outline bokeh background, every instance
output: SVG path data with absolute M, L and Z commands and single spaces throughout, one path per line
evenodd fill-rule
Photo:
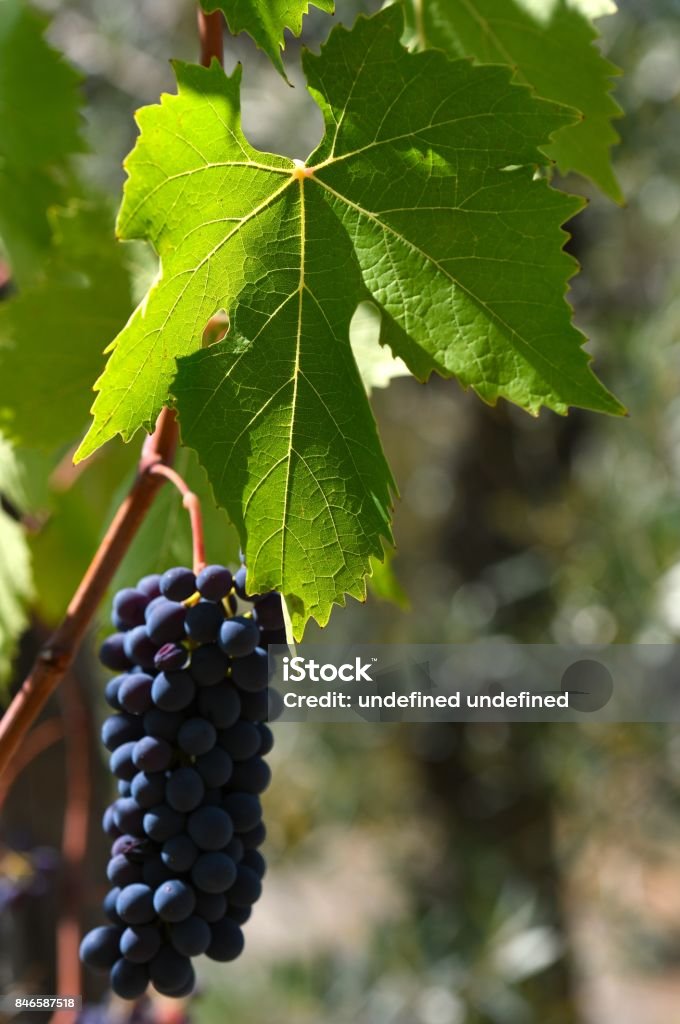
M 680 733 L 668 726 L 290 725 L 278 726 L 273 783 L 266 796 L 269 873 L 264 897 L 247 928 L 247 953 L 234 965 L 203 964 L 200 995 L 181 1009 L 162 1002 L 147 1012 L 168 1023 L 187 1014 L 198 1024 L 669 1024 L 680 1020 Z M 618 208 L 574 179 L 559 184 L 588 195 L 590 205 L 571 226 L 570 249 L 583 266 L 570 295 L 601 376 L 631 411 L 623 422 L 575 411 L 567 420 L 545 413 L 535 420 L 506 404 L 490 409 L 452 382 L 398 379 L 372 396 L 379 429 L 401 491 L 395 522 L 397 552 L 391 567 L 405 596 L 402 608 L 376 598 L 336 611 L 326 632 L 310 629 L 309 641 L 463 642 L 487 635 L 556 643 L 673 643 L 680 627 L 680 0 L 620 0 L 618 15 L 600 20 L 603 49 L 625 72 L 615 89 L 625 113 L 614 161 L 628 204 Z M 67 793 L 91 806 L 90 838 L 77 899 L 85 924 L 98 923 L 106 852 L 97 826 L 110 784 L 95 739 L 84 762 L 88 784 L 72 795 L 78 764 L 59 741 L 34 758 L 5 798 L 0 848 L 0 986 L 53 992 L 55 932 L 71 893 L 60 880 L 62 819 Z M 133 110 L 174 87 L 168 57 L 196 57 L 195 11 L 186 0 L 49 0 L 50 38 L 86 76 L 88 154 L 82 158 L 82 172 L 116 202 L 123 179 L 121 160 L 134 142 Z M 33 627 L 23 641 L 17 680 L 82 572 L 136 455 L 120 447 L 77 478 L 55 461 L 50 519 L 31 541 L 44 569 Z M 295 89 L 288 88 L 247 39 L 226 39 L 226 66 L 244 60 L 244 128 L 254 145 L 303 158 L 321 135 L 321 117 L 302 87 L 297 65 L 300 43 L 291 40 L 286 60 Z M 163 497 L 125 566 L 121 581 L 170 564 L 187 549 L 178 501 Z M 47 713 L 92 737 L 103 714 L 100 673 L 86 650 L 62 696 Z M 236 561 L 237 542 L 215 519 L 213 558 Z M 328 32 L 328 18 L 314 10 L 305 22 L 304 42 L 315 48 Z M 44 460 L 24 480 L 29 507 L 41 509 Z M 131 249 L 139 291 L 152 268 L 142 247 Z M 340 0 L 337 18 L 347 21 L 378 4 Z M 90 1022 L 114 1020 L 122 1008 L 90 1009 Z M 103 991 L 89 978 L 85 995 L 95 1005 Z

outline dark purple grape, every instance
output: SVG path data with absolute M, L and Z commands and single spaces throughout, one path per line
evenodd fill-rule
M 219 565 L 210 565 L 201 571 L 196 580 L 197 589 L 205 599 L 217 602 L 226 597 L 233 587 L 233 578 L 229 569 Z
M 124 797 L 117 800 L 114 805 L 114 820 L 123 833 L 137 835 L 143 835 L 143 810 L 138 803 L 133 797 Z M 123 884 L 119 882 L 115 884 Z
M 143 867 L 143 874 L 144 882 L 154 890 L 166 881 L 177 877 L 177 872 L 170 869 L 166 866 L 162 860 L 154 858 L 146 862 Z
M 195 692 L 195 684 L 188 672 L 180 671 L 176 672 L 160 673 L 155 679 L 152 688 L 152 698 L 156 706 L 166 711 L 179 711 L 184 709 L 192 702 Z
M 115 671 L 125 671 L 130 668 L 136 661 L 130 658 L 125 647 L 125 642 L 127 638 L 127 634 L 119 633 L 115 633 L 105 639 L 99 650 L 99 659 L 104 666 Z
M 199 848 L 206 851 L 220 850 L 229 842 L 233 834 L 233 825 L 230 816 L 223 808 L 212 806 L 205 806 L 197 809 L 190 814 L 187 821 L 187 832 Z
M 117 788 L 119 796 L 129 796 L 131 793 L 131 785 L 129 781 L 123 780 L 118 780 L 117 784 Z
M 266 762 L 259 756 L 246 761 L 239 762 L 235 765 L 230 782 L 230 787 L 237 791 L 253 794 L 260 794 L 267 789 L 271 781 L 271 770 Z
M 144 577 L 139 581 L 135 589 L 142 593 L 150 601 L 160 596 L 160 574 L 152 574 Z
M 186 611 L 185 630 L 189 638 L 194 642 L 200 644 L 210 644 L 216 642 L 220 632 L 220 628 L 224 622 L 224 611 L 221 605 L 203 600 Z
M 262 739 L 258 726 L 249 721 L 239 720 L 227 729 L 223 729 L 218 732 L 218 743 L 231 757 L 233 761 L 246 760 L 261 751 Z
M 176 810 L 184 813 L 192 811 L 201 804 L 205 789 L 203 781 L 199 773 L 193 767 L 181 767 L 171 773 L 166 784 L 165 797 L 167 804 Z
M 101 738 L 104 745 L 109 751 L 113 751 L 124 743 L 135 742 L 143 735 L 143 728 L 138 719 L 126 713 L 110 716 L 102 723 Z
M 137 626 L 125 634 L 125 651 L 132 665 L 138 665 L 145 669 L 153 669 L 154 665 L 154 659 L 157 649 L 157 645 L 150 639 L 145 626 Z
M 105 809 L 102 819 L 102 828 L 105 834 L 111 838 L 116 838 L 122 833 L 115 823 L 114 814 L 114 805 L 112 804 Z
M 242 600 L 253 601 L 259 599 L 261 595 L 252 595 L 247 592 L 246 584 L 247 572 L 245 565 L 242 565 L 234 576 L 234 588 L 237 594 Z
M 228 892 L 228 901 L 230 906 L 251 906 L 260 898 L 262 891 L 262 885 L 261 880 L 257 873 L 242 862 L 237 869 L 236 878 Z
M 194 990 L 196 982 L 195 972 L 193 966 L 190 962 L 188 976 L 181 986 L 171 985 L 165 986 L 156 980 L 153 985 L 158 993 L 167 997 L 178 999 L 184 998 L 190 995 Z
M 213 960 L 224 962 L 236 959 L 241 953 L 244 947 L 243 933 L 238 925 L 227 917 L 211 925 L 211 942 L 206 951 L 206 955 Z
M 186 600 L 192 596 L 196 591 L 196 579 L 193 572 L 186 568 L 179 567 L 169 569 L 161 576 L 160 583 L 160 588 L 161 594 L 170 600 L 176 602 L 181 602 Z
M 149 978 L 147 965 L 134 963 L 122 957 L 113 966 L 111 970 L 111 986 L 114 993 L 122 999 L 133 1000 L 142 996 L 147 988 Z
M 231 657 L 238 658 L 248 655 L 256 648 L 259 640 L 259 630 L 257 625 L 252 619 L 241 616 L 237 616 L 223 622 L 220 629 L 218 643 L 222 650 Z
M 127 927 L 120 938 L 120 951 L 126 959 L 134 963 L 147 963 L 157 955 L 162 943 L 162 938 L 159 926 L 152 924 Z
M 179 711 L 166 711 L 154 706 L 144 714 L 143 719 L 144 730 L 149 735 L 164 739 L 170 743 L 175 741 L 179 728 L 183 722 L 185 716 Z
M 120 854 L 111 859 L 107 866 L 107 877 L 111 884 L 115 886 L 124 887 L 142 881 L 143 877 L 142 869 L 141 865 L 133 863 L 124 855 Z
M 221 806 L 222 796 L 223 796 L 222 789 L 218 787 L 207 787 L 205 790 L 202 803 L 206 806 Z
M 149 966 L 149 972 L 152 983 L 159 989 L 164 988 L 173 992 L 187 983 L 192 973 L 191 963 L 188 957 L 180 955 L 171 945 L 164 945 Z
M 173 946 L 180 954 L 190 957 L 201 955 L 209 946 L 211 939 L 211 928 L 201 916 L 193 915 L 181 922 L 171 925 L 169 930 L 170 940 Z
M 154 893 L 153 904 L 155 911 L 162 920 L 175 923 L 186 919 L 193 913 L 195 906 L 195 894 L 192 887 L 179 879 L 171 879 L 161 884 Z
M 166 781 L 164 773 L 160 772 L 156 773 L 138 772 L 131 781 L 131 794 L 141 808 L 148 809 L 162 803 L 164 798 Z
M 181 813 L 176 811 L 166 804 L 160 804 L 147 811 L 143 819 L 144 830 L 149 837 L 157 842 L 162 843 L 181 832 L 185 824 L 185 816 Z
M 240 926 L 246 923 L 252 915 L 252 906 L 246 906 L 242 907 L 234 906 L 228 908 L 226 915 L 227 918 Z
M 222 809 L 228 814 L 232 821 L 235 830 L 240 833 L 250 831 L 262 820 L 262 808 L 258 797 L 250 793 L 244 792 L 232 792 L 224 796 L 222 803 Z
M 226 892 L 236 879 L 236 865 L 230 857 L 220 851 L 213 851 L 200 854 L 191 870 L 191 880 L 196 887 L 205 892 L 213 893 Z
M 227 900 L 223 893 L 209 893 L 201 891 L 197 891 L 196 896 L 196 901 L 195 914 L 201 917 L 208 923 L 213 923 L 223 918 L 227 910 Z
M 274 737 L 272 731 L 266 723 L 260 723 L 256 726 L 261 738 L 261 743 L 259 751 L 260 756 L 264 757 L 273 750 L 274 742 Z
M 128 712 L 135 715 L 140 715 L 147 711 L 152 705 L 151 692 L 153 678 L 149 675 L 142 673 L 130 673 L 122 682 L 118 691 L 118 699 L 123 708 Z
M 252 849 L 245 852 L 242 862 L 244 866 L 252 870 L 261 880 L 266 872 L 266 860 L 258 850 Z
M 114 624 L 121 623 L 123 629 L 127 630 L 144 623 L 144 612 L 149 600 L 147 596 L 136 589 L 126 588 L 116 594 L 113 601 L 113 612 Z
M 189 655 L 185 647 L 172 643 L 166 643 L 157 652 L 154 659 L 154 665 L 157 671 L 173 671 L 182 669 L 186 667 L 189 660 Z
M 186 753 L 193 756 L 198 756 L 206 753 L 214 747 L 217 739 L 217 733 L 213 724 L 205 719 L 196 717 L 187 719 L 178 730 L 177 739 L 178 746 Z
M 112 753 L 109 760 L 109 766 L 111 771 L 116 777 L 127 781 L 131 781 L 137 771 L 132 756 L 136 743 L 132 741 L 119 745 Z
M 153 901 L 153 892 L 147 884 L 135 883 L 122 888 L 116 902 L 116 912 L 125 923 L 129 925 L 145 924 L 151 922 L 155 916 Z
M 118 691 L 122 681 L 127 677 L 123 675 L 119 675 L 109 680 L 105 686 L 104 695 L 107 704 L 115 710 L 121 710 L 121 706 L 118 697 Z
M 263 844 L 266 838 L 266 827 L 261 820 L 254 828 L 244 832 L 239 833 L 239 837 L 246 850 L 257 848 Z
M 112 845 L 111 852 L 112 857 L 122 853 L 130 860 L 136 863 L 143 863 L 148 857 L 150 853 L 150 845 L 148 840 L 138 834 L 123 834 L 116 839 Z
M 152 641 L 159 647 L 167 643 L 180 641 L 183 637 L 186 612 L 184 605 L 173 601 L 165 600 L 155 605 L 149 612 L 146 622 L 146 628 Z
M 257 692 L 267 687 L 270 677 L 269 657 L 267 651 L 257 646 L 252 653 L 243 657 L 235 658 L 232 662 L 232 680 L 240 689 L 252 692 Z
M 199 855 L 198 849 L 192 840 L 186 835 L 181 833 L 164 842 L 161 852 L 161 858 L 165 866 L 176 873 L 182 873 L 190 870 Z
M 103 902 L 103 911 L 112 923 L 120 926 L 125 924 L 124 923 L 117 913 L 115 907 L 117 898 L 120 892 L 120 888 L 113 888 L 106 893 Z
M 233 860 L 237 865 L 243 858 L 245 852 L 243 844 L 238 836 L 235 835 L 231 840 L 229 844 L 224 848 L 223 852 Z
M 233 769 L 232 759 L 226 751 L 219 746 L 215 746 L 210 750 L 196 758 L 195 767 L 207 787 L 213 788 L 225 785 L 230 779 Z
M 260 646 L 266 649 L 270 646 L 280 646 L 288 648 L 288 642 L 285 629 L 273 630 L 269 630 L 261 629 L 260 640 Z
M 226 729 L 238 720 L 241 709 L 241 702 L 236 690 L 231 684 L 226 682 L 214 686 L 200 689 L 198 695 L 197 704 L 200 715 L 207 719 L 218 729 Z
M 163 739 L 150 736 L 143 736 L 135 745 L 132 755 L 132 759 L 137 768 L 146 772 L 162 772 L 168 768 L 173 758 L 173 751 L 170 745 Z
M 199 686 L 212 686 L 224 679 L 230 664 L 230 658 L 215 644 L 206 644 L 194 650 L 191 656 L 190 671 L 193 678 Z
M 270 717 L 270 698 L 274 691 L 271 687 L 254 692 L 243 690 L 238 691 L 241 704 L 241 714 L 244 719 L 254 722 L 259 723 Z
M 83 939 L 80 946 L 80 958 L 83 963 L 96 970 L 109 970 L 120 956 L 119 945 L 121 934 L 121 928 L 110 925 L 97 927 L 86 934 Z
M 271 592 L 258 599 L 255 603 L 254 609 L 256 620 L 261 629 L 266 630 L 277 630 L 285 628 L 285 624 L 281 596 L 275 592 Z

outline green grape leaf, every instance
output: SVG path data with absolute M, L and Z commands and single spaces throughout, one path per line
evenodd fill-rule
M 114 239 L 109 211 L 100 204 L 92 203 L 54 209 L 50 216 L 54 235 L 52 248 L 41 279 L 33 282 L 0 307 L 0 429 L 15 441 L 26 445 L 50 449 L 79 437 L 86 422 L 91 401 L 91 384 L 100 367 L 102 347 L 127 319 L 132 306 L 129 275 L 124 262 L 124 249 Z M 45 329 L 50 343 L 45 346 Z
M 70 177 L 70 158 L 84 149 L 80 133 L 81 125 L 79 87 L 80 77 L 43 38 L 46 20 L 21 0 L 3 0 L 0 4 L 0 195 L 0 233 L 10 256 L 14 277 L 21 281 L 30 278 L 43 250 L 49 245 L 51 234 L 46 212 L 50 206 L 64 199 Z
M 264 51 L 281 75 L 286 78 L 281 52 L 285 45 L 284 31 L 287 27 L 295 36 L 301 35 L 303 18 L 311 5 L 331 15 L 334 11 L 334 0 L 201 0 L 203 9 L 207 12 L 223 11 L 232 34 L 238 34 L 244 31 L 250 35 L 260 49 Z
M 0 686 L 4 687 L 9 679 L 17 642 L 28 621 L 27 607 L 33 595 L 32 575 L 29 551 L 23 527 L 0 508 Z M 8 442 L 0 436 L 0 495 L 21 510 L 24 504 L 24 497 L 19 468 L 12 449 Z
M 411 607 L 408 595 L 401 584 L 395 572 L 393 564 L 394 554 L 394 549 L 387 549 L 383 561 L 373 558 L 371 560 L 371 573 L 367 581 L 370 592 L 379 600 L 392 604 L 406 612 Z
M 421 0 L 418 10 L 420 43 L 442 48 L 451 56 L 469 56 L 485 64 L 505 63 L 516 71 L 517 80 L 533 87 L 538 96 L 575 108 L 583 116 L 575 123 L 564 125 L 542 149 L 555 162 L 562 173 L 573 171 L 591 180 L 608 196 L 619 203 L 624 199 L 611 165 L 611 147 L 619 141 L 611 122 L 622 115 L 621 109 L 611 95 L 612 80 L 620 71 L 600 53 L 595 44 L 597 34 L 588 17 L 566 0 L 514 0 Z
M 563 293 L 576 264 L 561 250 L 566 236 L 559 226 L 582 205 L 537 177 L 534 166 L 547 162 L 540 149 L 554 132 L 575 119 L 571 110 L 535 98 L 527 88 L 510 82 L 510 70 L 451 60 L 438 50 L 412 54 L 401 46 L 402 13 L 393 6 L 347 30 L 338 26 L 319 55 L 303 57 L 309 86 L 325 117 L 326 136 L 307 164 L 255 151 L 241 132 L 238 70 L 228 78 L 215 61 L 210 69 L 177 64 L 178 93 L 139 113 L 140 137 L 126 164 L 129 176 L 118 224 L 122 237 L 150 239 L 160 259 L 160 275 L 114 344 L 108 365 L 97 385 L 93 424 L 76 457 L 84 458 L 117 433 L 128 439 L 141 426 L 149 427 L 170 393 L 178 404 L 184 440 L 198 452 L 219 501 L 239 527 L 255 589 L 276 588 L 285 594 L 298 636 L 310 615 L 323 623 L 344 593 L 363 598 L 370 556 L 382 557 L 382 539 L 388 540 L 391 481 L 348 337 L 356 306 L 370 298 L 382 315 L 381 337 L 417 376 L 454 376 L 491 403 L 503 396 L 535 414 L 544 405 L 564 414 L 571 404 L 617 414 L 622 408 L 593 376 Z M 231 327 L 226 339 L 203 349 L 203 328 L 219 309 L 228 312 Z

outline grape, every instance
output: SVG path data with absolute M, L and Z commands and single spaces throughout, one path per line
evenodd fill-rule
M 114 804 L 114 819 L 118 828 L 125 833 L 142 834 L 143 828 L 143 810 L 133 797 L 124 797 L 117 800 Z
M 103 910 L 106 915 L 113 924 L 120 925 L 124 925 L 124 923 L 116 911 L 115 907 L 117 898 L 121 890 L 118 888 L 113 888 L 105 895 L 103 902 Z M 83 959 L 82 952 L 81 953 L 81 959 Z
M 234 687 L 225 681 L 224 683 L 200 690 L 198 695 L 197 704 L 200 715 L 207 719 L 218 729 L 227 728 L 238 720 L 241 709 L 240 699 Z
M 109 766 L 111 771 L 116 777 L 127 781 L 131 781 L 136 771 L 132 756 L 136 743 L 131 740 L 118 746 L 112 753 L 109 760 Z
M 245 832 L 240 833 L 239 837 L 246 850 L 259 847 L 265 841 L 266 835 L 266 828 L 263 822 L 261 822 L 253 828 Z
M 172 772 L 167 782 L 165 792 L 165 798 L 168 805 L 177 811 L 188 812 L 198 807 L 202 800 L 205 787 L 202 779 L 199 773 L 191 767 L 181 767 Z
M 185 982 L 180 986 L 165 986 L 158 982 L 154 982 L 154 986 L 159 993 L 164 996 L 178 999 L 188 996 L 193 992 L 196 981 L 195 971 L 190 963 L 189 974 Z
M 102 819 L 102 828 L 105 834 L 112 838 L 116 838 L 121 834 L 119 829 L 114 820 L 114 805 L 110 805 L 104 812 Z
M 279 630 L 285 628 L 285 624 L 281 598 L 279 593 L 271 592 L 262 596 L 255 602 L 254 611 L 256 620 L 261 629 L 266 630 Z
M 124 854 L 127 858 L 136 863 L 142 863 L 148 854 L 148 841 L 138 835 L 124 834 L 116 839 L 112 845 L 111 851 L 111 855 L 115 856 L 119 854 Z
M 236 877 L 236 866 L 233 860 L 222 852 L 214 851 L 200 854 L 191 870 L 191 879 L 195 886 L 200 890 L 211 893 L 226 892 L 233 883 Z
M 206 955 L 213 960 L 225 962 L 235 959 L 240 955 L 244 947 L 244 940 L 241 928 L 227 917 L 211 925 L 211 941 L 206 951 Z
M 137 768 L 144 771 L 155 772 L 161 772 L 168 768 L 173 756 L 172 748 L 165 740 L 151 736 L 143 736 L 134 746 L 132 758 Z
M 190 870 L 197 858 L 199 853 L 198 849 L 188 835 L 179 834 L 165 841 L 162 847 L 161 856 L 164 865 L 171 871 L 182 873 Z
M 224 679 L 230 664 L 230 660 L 216 644 L 206 644 L 194 650 L 191 655 L 190 672 L 198 686 L 211 686 Z
M 262 890 L 261 879 L 253 869 L 242 863 L 238 866 L 235 880 L 229 890 L 228 897 L 229 904 L 235 906 L 251 906 L 260 898 Z
M 194 643 L 207 644 L 216 642 L 224 619 L 224 609 L 219 605 L 205 601 L 201 601 L 196 605 L 189 608 L 186 614 L 185 627 L 186 634 Z
M 259 630 L 254 620 L 239 616 L 223 621 L 219 634 L 219 645 L 225 653 L 232 657 L 243 657 L 249 654 L 256 648 L 259 638 Z
M 146 621 L 146 628 L 149 638 L 159 647 L 167 643 L 181 640 L 184 634 L 184 626 L 186 614 L 186 608 L 180 603 L 163 599 L 150 612 Z
M 162 843 L 181 832 L 185 823 L 184 815 L 165 804 L 160 804 L 147 811 L 143 820 L 143 826 L 146 833 L 149 837 L 157 842 Z
M 266 762 L 259 756 L 246 761 L 242 761 L 235 765 L 230 783 L 230 787 L 234 790 L 255 794 L 260 794 L 268 788 L 271 780 L 271 770 Z
M 181 602 L 188 599 L 196 592 L 196 579 L 193 572 L 187 568 L 179 567 L 167 570 L 160 578 L 160 591 L 163 596 L 175 602 Z
M 184 716 L 180 711 L 174 712 L 166 711 L 154 706 L 143 715 L 143 727 L 145 732 L 149 735 L 164 739 L 170 743 L 174 742 L 180 726 L 184 720 Z
M 254 828 L 262 819 L 262 809 L 261 804 L 257 796 L 244 792 L 231 792 L 225 796 L 222 802 L 222 808 L 230 817 L 237 832 L 247 832 Z
M 211 927 L 201 916 L 193 915 L 178 923 L 172 924 L 169 930 L 170 940 L 176 951 L 185 956 L 191 957 L 203 954 L 211 943 Z
M 250 721 L 259 723 L 265 720 L 269 717 L 269 703 L 270 697 L 273 692 L 271 687 L 254 692 L 243 690 L 239 691 L 239 697 L 241 704 L 241 714 L 243 718 Z
M 256 726 L 261 738 L 261 745 L 258 753 L 263 757 L 270 753 L 274 745 L 274 737 L 272 732 L 266 723 L 262 722 Z
M 259 599 L 261 595 L 252 595 L 247 592 L 246 585 L 247 571 L 245 565 L 242 565 L 234 576 L 234 588 L 239 597 L 243 600 L 254 601 Z
M 118 691 L 121 683 L 125 677 L 121 675 L 113 678 L 108 681 L 105 687 L 104 694 L 105 699 L 108 705 L 115 710 L 119 711 L 121 710 L 121 706 L 118 700 Z
M 165 791 L 165 774 L 161 773 L 154 773 L 138 772 L 131 781 L 131 794 L 142 809 L 149 809 L 163 802 Z
M 131 792 L 131 782 L 124 780 L 118 780 L 117 785 L 118 794 L 121 796 L 129 796 Z
M 139 998 L 147 988 L 149 977 L 146 965 L 133 963 L 122 957 L 113 966 L 111 972 L 111 986 L 115 994 L 121 998 L 131 1000 Z
M 288 642 L 285 628 L 276 630 L 268 630 L 262 629 L 260 635 L 260 646 L 266 649 L 270 646 L 282 646 L 288 648 Z
M 253 652 L 243 657 L 235 658 L 232 664 L 232 679 L 240 689 L 255 692 L 264 689 L 268 684 L 270 677 L 269 657 L 266 651 L 257 646 Z
M 226 597 L 233 587 L 233 579 L 230 570 L 220 565 L 211 565 L 202 570 L 196 579 L 196 586 L 202 597 L 208 600 L 217 602 Z
M 116 902 L 116 912 L 125 923 L 130 925 L 145 924 L 151 922 L 155 916 L 152 890 L 147 884 L 135 883 L 121 889 Z
M 120 939 L 120 951 L 126 959 L 134 963 L 147 963 L 158 953 L 162 942 L 161 933 L 157 925 L 139 925 L 126 928 Z
M 245 852 L 242 863 L 243 865 L 251 870 L 262 880 L 266 872 L 266 861 L 258 850 L 252 849 Z
M 112 926 L 100 926 L 87 933 L 80 944 L 80 957 L 83 963 L 94 969 L 101 970 L 109 970 L 120 956 L 119 945 L 121 934 L 121 928 Z
M 116 594 L 113 601 L 113 615 L 119 628 L 129 629 L 144 623 L 144 612 L 149 600 L 149 598 L 137 589 L 125 588 Z
M 141 715 L 152 706 L 151 691 L 153 680 L 151 676 L 143 673 L 128 674 L 121 684 L 118 691 L 118 699 L 122 707 L 128 712 L 135 715 Z
M 153 898 L 153 904 L 154 908 L 161 919 L 168 922 L 181 922 L 193 913 L 195 906 L 195 894 L 193 888 L 186 883 L 178 879 L 173 879 L 165 882 L 157 888 Z
M 187 665 L 189 658 L 187 650 L 183 646 L 172 643 L 166 643 L 156 653 L 154 659 L 154 666 L 157 671 L 170 671 L 182 669 Z
M 221 787 L 228 782 L 232 774 L 233 767 L 232 760 L 228 753 L 221 746 L 216 746 L 207 752 L 197 757 L 195 764 L 196 769 L 207 787 Z
M 104 745 L 108 750 L 113 751 L 124 743 L 135 741 L 143 735 L 143 728 L 139 720 L 131 715 L 123 713 L 110 716 L 102 723 L 101 738 Z
M 178 746 L 187 754 L 197 756 L 207 753 L 214 747 L 217 739 L 217 733 L 215 727 L 207 720 L 199 718 L 188 718 L 181 726 L 178 731 L 177 738 Z
M 170 712 L 183 710 L 193 701 L 195 690 L 195 685 L 190 675 L 183 671 L 174 671 L 172 672 L 162 672 L 157 675 L 152 686 L 152 698 L 157 707 Z
M 139 581 L 135 589 L 143 594 L 150 601 L 160 596 L 160 575 L 156 574 L 152 574 L 144 577 Z
M 146 669 L 153 669 L 154 665 L 154 659 L 157 649 L 157 645 L 150 639 L 145 626 L 137 626 L 125 634 L 125 651 L 131 664 L 136 664 Z
M 228 752 L 234 761 L 246 760 L 259 752 L 261 748 L 261 735 L 259 731 L 259 727 L 252 723 L 244 720 L 238 720 L 232 727 L 218 731 L 218 741 L 221 747 Z
M 227 844 L 233 835 L 233 823 L 228 813 L 222 808 L 211 806 L 204 806 L 192 812 L 187 821 L 187 831 L 196 844 L 200 849 L 210 851 L 219 850 Z
M 125 646 L 126 634 L 120 633 L 115 633 L 108 637 L 102 644 L 99 650 L 99 659 L 104 666 L 115 671 L 124 671 L 131 668 L 135 661 L 130 659 Z
M 240 838 L 236 834 L 222 851 L 233 860 L 237 864 L 244 858 L 244 847 Z
M 205 806 L 220 806 L 222 798 L 222 791 L 221 787 L 207 787 L 204 792 L 203 801 L 202 801 Z
M 230 906 L 226 913 L 227 918 L 239 925 L 242 925 L 248 921 L 252 914 L 252 906 L 246 906 L 242 907 L 236 906 Z
M 182 987 L 191 976 L 192 970 L 189 958 L 180 954 L 171 945 L 163 945 L 159 952 L 149 965 L 149 972 L 152 983 L 157 987 L 161 986 L 172 991 Z
M 200 890 L 196 892 L 196 901 L 195 914 L 201 917 L 208 923 L 213 923 L 224 917 L 227 910 L 227 901 L 226 896 L 222 893 L 208 893 Z

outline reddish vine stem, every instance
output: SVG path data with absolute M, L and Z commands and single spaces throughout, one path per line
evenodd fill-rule
M 221 12 L 217 11 L 211 14 L 206 14 L 199 7 L 198 14 L 198 25 L 201 48 L 200 62 L 205 66 L 209 66 L 214 57 L 223 65 L 223 17 Z
M 151 475 L 161 476 L 173 484 L 183 497 L 183 505 L 189 513 L 191 525 L 193 552 L 193 568 L 196 575 L 206 566 L 206 556 L 202 512 L 200 500 L 196 494 L 192 492 L 184 480 L 176 471 L 164 463 L 158 462 L 150 467 L 148 471 Z
M 61 719 L 55 716 L 47 719 L 39 724 L 28 734 L 21 747 L 12 761 L 0 783 L 0 814 L 14 784 L 22 772 L 44 751 L 64 737 L 64 729 Z

